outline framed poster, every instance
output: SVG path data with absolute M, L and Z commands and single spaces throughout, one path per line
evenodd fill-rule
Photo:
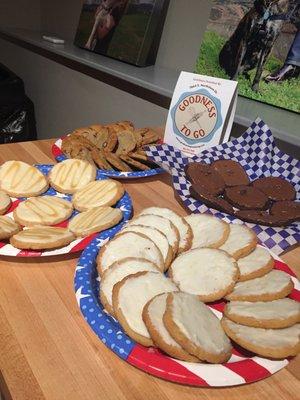
M 74 42 L 75 45 L 93 52 L 104 55 L 139 66 L 154 65 L 161 36 L 169 2 L 169 0 L 84 0 L 77 30 Z
M 299 113 L 300 107 L 300 5 L 298 0 L 213 0 L 208 26 L 201 44 L 196 66 L 197 73 L 229 79 L 238 80 L 238 87 L 240 95 Z

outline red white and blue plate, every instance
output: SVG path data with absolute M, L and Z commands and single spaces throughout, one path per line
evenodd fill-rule
M 221 364 L 213 364 L 191 363 L 177 360 L 166 355 L 156 348 L 147 348 L 135 342 L 127 336 L 118 322 L 106 312 L 99 300 L 99 288 L 101 284 L 96 267 L 96 257 L 100 248 L 109 241 L 109 234 L 103 234 L 91 242 L 82 254 L 78 262 L 75 273 L 74 284 L 77 302 L 86 321 L 105 346 L 112 350 L 115 354 L 128 363 L 148 373 L 166 380 L 183 384 L 204 387 L 221 387 L 248 384 L 269 377 L 289 364 L 289 359 L 273 360 L 259 357 L 234 345 L 233 355 L 227 363 Z M 282 270 L 291 275 L 295 288 L 289 296 L 300 302 L 300 286 L 299 282 L 289 267 L 273 254 L 276 261 L 275 268 Z M 217 316 L 221 317 L 225 302 L 221 301 L 213 304 L 211 308 Z
M 126 221 L 131 217 L 132 211 L 132 202 L 129 195 L 126 191 L 122 198 L 117 203 L 115 207 L 120 208 L 123 214 L 123 218 L 121 222 L 115 226 L 98 234 L 94 234 L 83 238 L 79 238 L 71 242 L 69 245 L 56 249 L 40 251 L 26 250 L 21 250 L 13 246 L 7 241 L 0 241 L 0 256 L 25 257 L 31 257 L 50 256 L 81 252 L 97 235 L 101 238 L 103 235 L 110 238 L 114 236 L 121 228 Z M 26 198 L 12 198 L 12 203 L 5 215 L 13 218 L 13 211 L 18 205 L 22 201 L 26 200 Z M 58 196 L 67 200 L 71 200 L 72 195 L 61 194 L 51 187 L 42 195 Z M 54 166 L 47 164 L 37 164 L 36 166 L 46 177 Z M 69 219 L 55 226 L 67 227 L 69 220 L 79 212 L 74 211 Z M 107 177 L 103 176 L 98 172 L 96 179 L 98 180 L 107 179 Z
M 101 175 L 118 179 L 128 179 L 143 178 L 152 176 L 165 172 L 163 168 L 157 167 L 159 168 L 155 168 L 143 171 L 122 172 L 113 170 L 102 170 L 98 169 L 99 173 L 101 173 Z M 60 138 L 53 144 L 52 149 L 52 153 L 58 163 L 59 162 L 66 160 L 67 158 L 63 153 L 61 149 L 62 142 L 63 138 Z

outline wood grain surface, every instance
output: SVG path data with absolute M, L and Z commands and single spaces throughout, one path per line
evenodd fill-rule
M 0 387 L 5 399 L 22 400 L 37 400 L 41 399 L 54 400 L 98 400 L 133 399 L 160 400 L 190 400 L 194 399 L 241 400 L 300 399 L 300 365 L 299 358 L 295 358 L 287 368 L 260 382 L 232 388 L 194 388 L 164 381 L 136 369 L 120 359 L 103 345 L 82 317 L 76 302 L 73 287 L 74 272 L 77 258 L 68 256 L 43 259 L 19 261 L 0 260 Z M 165 173 L 158 177 L 148 178 L 143 180 L 127 181 L 125 185 L 133 200 L 135 214 L 147 206 L 161 206 L 170 207 L 185 216 L 185 211 L 176 201 L 170 183 L 170 177 Z M 53 163 L 51 152 L 52 140 L 0 145 L 0 163 L 13 158 L 31 163 Z M 298 275 L 300 275 L 300 247 L 285 254 L 283 258 Z

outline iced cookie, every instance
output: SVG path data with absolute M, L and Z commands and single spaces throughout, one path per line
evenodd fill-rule
M 153 297 L 144 307 L 142 316 L 145 324 L 155 345 L 161 349 L 166 353 L 171 356 L 184 361 L 191 362 L 200 362 L 200 360 L 187 352 L 174 340 L 165 327 L 163 320 L 163 317 L 166 310 L 166 302 L 168 294 L 164 293 Z
M 114 263 L 128 257 L 143 258 L 152 262 L 162 271 L 164 271 L 164 262 L 163 257 L 159 249 L 152 240 L 151 240 L 146 236 L 140 233 L 130 232 L 125 232 L 118 235 L 101 248 L 97 258 L 97 266 L 100 277 L 102 276 L 105 270 L 109 268 Z
M 74 206 L 78 211 L 85 211 L 92 208 L 103 206 L 112 206 L 122 197 L 124 193 L 124 189 L 123 185 L 119 182 L 111 179 L 106 179 L 104 180 L 92 181 L 83 188 L 78 190 L 74 195 L 72 199 Z
M 121 281 L 114 285 L 112 299 L 114 312 L 119 322 L 125 331 L 132 339 L 145 346 L 152 346 L 153 342 L 142 317 L 143 308 L 149 300 L 159 294 L 178 290 L 177 289 L 176 285 L 162 274 L 158 272 L 140 272 L 129 276 L 128 276 Z
M 221 175 L 227 187 L 243 185 L 248 185 L 250 182 L 249 178 L 247 174 L 241 165 L 237 162 L 233 160 L 228 160 L 222 159 L 224 160 L 218 160 L 212 163 L 212 168 Z
M 231 339 L 244 348 L 261 356 L 269 358 L 285 358 L 289 356 L 294 356 L 298 354 L 300 350 L 300 324 L 296 324 L 290 327 L 281 329 L 268 329 L 258 328 L 237 324 L 224 317 L 222 318 L 221 323 L 226 333 Z
M 0 216 L 0 240 L 8 239 L 9 238 L 21 230 L 21 228 L 19 224 L 17 223 L 11 218 L 7 216 Z
M 257 237 L 255 233 L 250 229 L 244 225 L 234 224 L 230 224 L 230 230 L 229 235 L 225 243 L 220 246 L 220 250 L 221 249 L 225 251 L 237 260 L 242 257 L 244 257 L 251 253 L 255 248 L 257 244 Z
M 271 177 L 263 177 L 256 180 L 252 182 L 252 186 L 262 191 L 273 201 L 294 200 L 296 196 L 296 192 L 294 186 L 286 180 L 279 177 L 275 177 L 269 176 Z
M 235 186 L 233 187 L 229 187 L 225 189 L 225 198 L 235 207 L 241 209 L 257 209 L 261 210 L 267 208 L 268 198 L 263 192 L 256 188 L 251 186 Z
M 199 191 L 203 190 L 208 193 L 215 195 L 222 194 L 225 188 L 225 184 L 223 179 L 219 173 L 215 171 L 212 165 L 193 162 L 186 165 L 184 170 L 188 179 L 192 184 L 192 186 L 196 185 Z
M 18 205 L 13 212 L 14 218 L 19 223 L 24 226 L 45 225 L 54 225 L 59 223 L 67 219 L 71 216 L 73 209 L 72 203 L 59 197 L 55 196 L 51 196 L 45 195 L 46 196 L 33 197 L 26 200 Z
M 86 161 L 77 159 L 69 159 L 61 162 L 55 165 L 52 169 L 49 174 L 49 180 L 52 187 L 56 190 L 63 193 L 74 193 L 78 190 L 82 188 L 92 181 L 96 180 L 96 169 L 93 165 Z
M 258 301 L 270 301 L 286 297 L 290 294 L 294 287 L 293 283 L 290 276 L 286 273 L 282 271 L 273 269 L 272 271 L 265 275 L 261 277 L 246 281 L 242 282 L 238 282 L 235 286 L 232 292 L 226 296 L 226 300 L 249 301 L 255 302 Z
M 178 292 L 169 294 L 167 298 L 166 310 L 164 314 L 163 320 L 169 334 L 189 353 L 194 355 L 201 360 L 211 363 L 222 363 L 228 361 L 231 355 L 232 349 L 230 341 L 225 334 L 218 319 L 211 310 L 194 295 Z
M 207 214 L 192 214 L 184 218 L 186 222 L 190 225 L 193 233 L 193 237 L 192 244 L 191 248 L 205 247 L 216 248 L 220 247 L 227 239 L 230 231 L 229 225 L 225 222 L 217 218 Z
M 235 260 L 225 252 L 217 249 L 203 248 L 197 248 L 188 251 L 178 256 L 171 265 L 168 272 L 170 278 L 174 281 L 181 291 L 192 294 L 197 295 L 201 301 L 208 302 L 219 300 L 227 294 L 231 292 L 238 278 L 239 274 L 238 268 Z
M 256 247 L 250 254 L 245 257 L 238 259 L 238 265 L 240 273 L 239 281 L 245 281 L 260 277 L 266 274 L 272 270 L 274 266 L 274 260 L 269 251 L 265 248 L 260 246 L 256 246 Z
M 26 197 L 37 196 L 45 192 L 48 187 L 48 183 L 46 177 L 35 167 L 21 161 L 8 161 L 1 165 L 0 172 L 0 189 L 9 195 L 15 197 Z
M 284 328 L 300 322 L 300 303 L 289 298 L 285 298 L 266 302 L 253 302 L 233 301 L 226 304 L 224 311 L 224 315 L 231 320 L 237 323 L 249 326 L 264 328 Z

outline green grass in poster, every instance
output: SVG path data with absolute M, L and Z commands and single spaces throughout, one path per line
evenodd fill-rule
M 259 93 L 252 91 L 251 86 L 255 73 L 255 70 L 249 70 L 250 80 L 243 75 L 239 76 L 238 81 L 239 94 L 249 98 L 261 101 L 280 107 L 286 108 L 293 111 L 300 112 L 300 77 L 296 78 L 290 79 L 278 84 L 274 83 L 270 83 L 268 84 L 262 80 L 260 82 L 259 89 Z M 223 69 L 219 65 L 218 59 L 219 53 L 226 40 L 226 39 L 216 33 L 211 31 L 207 31 L 204 36 L 200 50 L 199 56 L 196 65 L 196 73 L 228 79 L 228 77 Z M 273 72 L 282 65 L 280 61 L 271 55 L 264 66 L 263 77 Z

